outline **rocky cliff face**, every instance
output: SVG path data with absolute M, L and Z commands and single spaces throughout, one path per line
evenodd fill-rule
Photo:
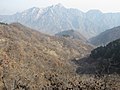
M 4 24 L 0 24 L 0 88 L 4 90 L 38 90 L 47 88 L 52 89 L 59 88 L 64 89 L 68 87 L 72 84 L 68 83 L 71 81 L 72 83 L 72 78 L 76 77 L 75 69 L 75 65 L 70 60 L 76 57 L 82 57 L 91 51 L 92 47 L 89 45 L 85 44 L 78 40 L 69 39 L 65 38 L 59 38 L 47 35 L 41 33 L 26 27 L 18 23 L 10 24 L 11 25 L 6 24 L 2 23 Z
M 82 34 L 87 38 L 89 38 L 99 34 L 100 33 L 106 30 L 120 25 L 120 13 L 102 13 L 101 11 L 97 10 L 91 10 L 85 13 L 81 11 L 76 9 L 72 9 L 66 8 L 62 5 L 61 4 L 57 4 L 57 5 L 50 6 L 46 8 L 40 8 L 34 7 L 29 9 L 22 12 L 17 13 L 12 15 L 0 15 L 0 21 L 3 22 L 11 23 L 12 22 L 18 22 L 45 33 L 51 34 L 53 35 L 57 33 L 65 30 L 69 30 L 72 29 L 78 31 Z

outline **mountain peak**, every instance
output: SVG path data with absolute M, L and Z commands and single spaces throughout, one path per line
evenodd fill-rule
M 32 12 L 39 11 L 39 8 L 37 7 L 33 7 L 29 9 L 28 9 L 22 12 L 26 12 L 24 13 L 28 12 Z
M 102 13 L 100 10 L 94 9 L 92 10 L 90 10 L 86 13 Z
M 60 3 L 57 4 L 52 6 L 58 8 L 63 8 L 64 6 Z
M 39 10 L 41 8 L 35 7 L 30 8 L 32 9 L 28 9 L 34 11 L 35 10 Z
M 54 6 L 60 6 L 58 7 L 64 6 L 60 3 L 59 3 Z

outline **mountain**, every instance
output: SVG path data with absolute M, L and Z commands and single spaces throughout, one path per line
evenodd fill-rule
M 9 23 L 16 22 L 22 23 L 22 24 L 38 30 L 45 33 L 53 35 L 57 33 L 65 30 L 69 30 L 72 29 L 78 31 L 84 36 L 87 38 L 90 38 L 97 35 L 102 32 L 108 29 L 118 26 L 120 26 L 120 13 L 102 13 L 101 11 L 97 10 L 91 10 L 85 13 L 79 10 L 70 8 L 66 8 L 62 5 L 60 4 L 56 4 L 58 5 L 53 5 L 46 8 L 40 8 L 42 9 L 35 7 L 31 8 L 22 12 L 19 12 L 15 14 L 11 15 L 0 15 L 0 20 L 1 22 L 5 22 Z
M 45 89 L 49 90 L 53 89 L 57 90 L 60 89 L 75 88 L 73 84 L 77 80 L 79 83 L 79 79 L 75 79 L 79 77 L 80 76 L 76 74 L 75 70 L 76 66 L 71 62 L 72 59 L 77 57 L 81 58 L 87 54 L 91 51 L 93 47 L 89 45 L 85 44 L 78 40 L 74 40 L 74 39 L 51 36 L 44 34 L 41 33 L 35 30 L 29 28 L 18 23 L 14 23 L 10 24 L 0 23 L 0 86 L 1 90 L 38 90 Z M 81 87 L 76 87 L 77 89 Z M 78 86 L 80 86 L 83 84 L 81 83 L 82 84 Z
M 77 61 L 80 67 L 77 70 L 78 73 L 91 74 L 106 75 L 106 74 L 110 75 L 112 74 L 116 76 L 115 74 L 118 74 L 119 76 L 120 72 L 120 55 L 119 57 L 120 51 L 120 39 L 118 39 L 114 41 L 109 43 L 105 46 L 102 46 L 98 47 L 91 51 L 91 53 L 88 57 L 81 59 Z
M 8 24 L 4 23 L 0 23 L 0 89 L 3 90 L 39 90 L 43 89 L 44 90 L 70 90 L 68 89 L 75 90 L 119 90 L 120 86 L 120 78 L 118 70 L 119 68 L 119 45 L 120 40 L 113 42 L 105 47 L 102 47 L 101 49 L 96 49 L 91 52 L 90 57 L 90 58 L 83 62 L 84 61 L 75 57 L 77 57 L 81 58 L 87 54 L 89 54 L 93 47 L 81 41 L 75 39 L 59 37 L 51 36 L 41 33 L 35 30 L 29 28 L 18 23 Z M 104 71 L 105 75 L 98 74 L 94 73 L 88 73 L 96 70 L 92 68 L 98 65 L 97 70 L 104 70 L 104 65 L 105 66 L 108 67 L 112 64 L 112 68 L 106 70 L 109 70 L 113 73 L 109 73 L 105 71 Z M 100 62 L 99 55 L 101 55 L 102 59 L 102 65 L 96 62 Z M 80 74 L 79 70 L 84 70 L 84 71 L 84 72 Z M 100 51 L 104 54 L 99 54 L 99 50 L 103 50 L 104 51 Z M 82 67 L 77 65 L 81 63 Z M 74 58 L 77 63 L 73 62 Z M 111 60 L 110 64 L 106 63 Z M 88 70 L 90 70 L 86 73 L 85 71 Z M 104 50 L 103 48 L 105 48 L 105 51 Z M 96 57 L 93 56 L 95 55 Z M 111 74 L 114 73 L 116 74 Z
M 68 31 L 63 31 L 56 34 L 54 35 L 60 37 L 64 37 L 74 39 L 78 39 L 82 41 L 85 41 L 86 43 L 87 40 L 84 36 L 77 31 L 73 30 L 66 30 Z
M 100 45 L 104 45 L 108 44 L 108 43 L 118 39 L 120 38 L 120 26 L 116 27 L 115 27 L 111 29 L 105 31 L 101 33 L 97 36 L 90 39 L 90 42 L 94 45 L 99 46 Z
M 119 90 L 120 86 L 119 87 L 120 83 L 120 39 L 119 39 L 117 40 L 116 40 L 112 42 L 111 42 L 105 46 L 101 46 L 96 48 L 91 51 L 91 54 L 85 57 L 78 60 L 75 59 L 73 60 L 76 65 L 78 66 L 76 70 L 76 74 L 77 73 L 80 75 L 88 75 L 89 78 L 87 78 L 90 84 L 92 85 L 94 84 L 90 82 L 93 82 L 98 84 L 94 87 L 96 88 L 88 89 L 89 90 Z M 90 74 L 91 76 L 91 77 L 89 76 Z M 84 78 L 86 78 L 85 76 Z M 97 82 L 96 80 L 97 78 Z M 90 78 L 92 79 L 89 79 Z
M 116 40 L 112 42 L 111 42 L 105 46 L 104 47 L 102 46 L 97 48 L 92 51 L 91 50 L 91 55 L 89 56 L 93 58 L 97 60 L 95 61 L 98 61 L 98 67 L 97 65 L 98 72 L 107 73 L 116 73 L 120 74 L 120 55 L 119 57 L 120 53 L 120 39 L 118 39 Z

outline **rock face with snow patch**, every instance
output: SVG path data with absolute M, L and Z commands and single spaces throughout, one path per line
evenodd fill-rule
M 1 15 L 0 17 L 0 21 L 6 22 L 8 23 L 15 22 L 19 22 L 30 27 L 38 30 L 42 32 L 50 34 L 54 34 L 65 30 L 69 30 L 71 29 L 79 31 L 82 34 L 86 37 L 88 38 L 96 35 L 108 29 L 113 27 L 118 26 L 120 25 L 120 13 L 103 13 L 98 10 L 91 10 L 85 13 L 80 11 L 79 10 L 70 8 L 71 9 L 66 8 L 60 4 L 56 4 L 58 5 L 48 6 L 50 7 L 39 9 L 41 8 L 34 7 L 19 13 L 17 13 L 13 15 Z

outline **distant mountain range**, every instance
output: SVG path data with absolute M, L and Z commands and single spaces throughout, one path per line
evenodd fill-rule
M 3 22 L 11 23 L 14 22 L 19 22 L 30 27 L 38 30 L 45 33 L 51 34 L 53 35 L 57 33 L 65 30 L 69 30 L 71 29 L 79 31 L 84 36 L 87 38 L 93 37 L 93 36 L 97 35 L 102 32 L 113 27 L 118 26 L 120 25 L 120 13 L 102 13 L 101 11 L 97 10 L 91 10 L 85 13 L 79 10 L 70 8 L 66 8 L 62 5 L 61 4 L 57 4 L 57 5 L 50 6 L 46 8 L 42 8 L 42 9 L 35 7 L 29 9 L 22 12 L 19 12 L 15 14 L 11 15 L 0 15 L 0 21 Z
M 115 27 L 111 29 L 105 31 L 101 33 L 97 36 L 90 39 L 91 44 L 98 46 L 103 45 L 109 44 L 108 43 L 113 41 L 117 39 L 120 39 L 120 26 L 117 27 Z

